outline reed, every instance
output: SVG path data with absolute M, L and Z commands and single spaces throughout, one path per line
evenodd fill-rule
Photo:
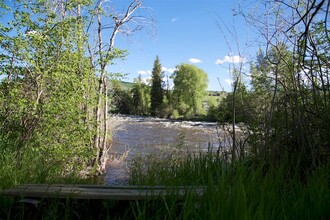
M 149 165 L 133 163 L 131 178 L 131 184 L 152 185 L 174 185 L 172 186 L 187 185 L 196 186 L 203 185 L 206 189 L 206 193 L 200 198 L 192 197 L 194 196 L 189 194 L 179 209 L 177 202 L 160 204 L 162 213 L 153 213 L 153 217 L 148 215 L 136 216 L 139 219 L 163 219 L 173 219 L 173 213 L 175 213 L 175 219 L 326 219 L 330 217 L 330 212 L 328 208 L 330 204 L 330 194 L 329 187 L 330 179 L 329 164 L 321 166 L 314 170 L 307 172 L 302 180 L 299 167 L 288 169 L 289 163 L 285 163 L 272 167 L 265 166 L 264 164 L 253 164 L 248 160 L 238 162 L 234 164 L 229 164 L 223 161 L 220 156 L 212 154 L 201 154 L 197 155 L 192 155 L 185 158 L 179 158 L 169 154 L 167 158 L 160 160 L 153 158 L 154 163 L 147 164 Z M 139 206 L 137 213 L 146 213 L 149 206 Z M 176 207 L 175 211 L 165 207 Z
M 32 217 L 69 219 L 76 218 L 127 219 L 330 219 L 330 193 L 329 189 L 330 177 L 330 164 L 324 164 L 313 170 L 306 171 L 302 178 L 300 166 L 292 167 L 291 163 L 287 162 L 270 167 L 260 162 L 257 163 L 248 158 L 231 164 L 219 154 L 211 153 L 201 153 L 193 155 L 185 155 L 177 152 L 164 155 L 150 155 L 145 158 L 138 158 L 133 160 L 130 171 L 130 184 L 139 185 L 188 186 L 204 186 L 205 192 L 202 196 L 198 196 L 192 191 L 182 199 L 175 193 L 168 197 L 151 200 L 127 202 L 123 203 L 111 201 L 83 201 L 58 200 L 48 201 L 48 206 L 41 206 Z M 43 166 L 42 158 L 30 158 L 30 170 L 18 169 L 13 161 L 14 155 L 8 154 L 1 154 L 0 167 L 1 189 L 23 183 L 60 182 L 64 183 L 81 182 L 85 181 L 78 178 L 60 179 L 54 167 Z M 29 212 L 24 211 L 25 207 L 15 207 L 13 199 L 0 197 L 0 218 L 5 219 L 16 217 L 20 219 L 26 219 Z M 34 171 L 38 172 L 34 175 L 30 175 Z M 21 165 L 28 166 L 27 162 Z
M 15 186 L 19 184 L 38 183 L 92 183 L 93 179 L 85 179 L 79 178 L 78 173 L 70 172 L 72 173 L 65 172 L 62 164 L 46 161 L 44 157 L 37 152 L 26 150 L 18 164 L 16 158 L 16 152 L 0 148 L 0 192 L 5 189 Z M 0 219 L 21 219 L 38 218 L 40 217 L 53 219 L 54 217 L 61 216 L 71 216 L 75 213 L 70 211 L 75 210 L 70 206 L 64 206 L 62 201 L 51 201 L 47 207 L 39 207 L 37 211 L 33 207 L 23 206 L 19 205 L 14 199 L 0 195 Z M 70 219 L 69 217 L 65 219 Z M 31 209 L 33 210 L 26 210 Z M 33 216 L 26 216 L 31 215 Z

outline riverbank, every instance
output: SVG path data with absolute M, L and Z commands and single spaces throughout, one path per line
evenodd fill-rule
M 300 164 L 294 164 L 290 161 L 283 159 L 281 163 L 270 164 L 248 154 L 243 159 L 230 163 L 225 154 L 220 154 L 195 150 L 193 154 L 185 154 L 186 142 L 179 138 L 174 140 L 172 148 L 165 146 L 142 151 L 139 155 L 127 151 L 120 159 L 120 154 L 114 156 L 111 171 L 124 165 L 131 168 L 111 175 L 110 184 L 121 184 L 176 187 L 183 186 L 203 186 L 206 194 L 199 198 L 189 195 L 178 202 L 174 196 L 167 199 L 129 202 L 123 203 L 112 201 L 93 202 L 89 201 L 50 201 L 51 205 L 36 210 L 44 218 L 54 218 L 69 219 L 76 218 L 143 219 L 330 219 L 330 193 L 330 164 L 321 164 L 313 169 L 303 170 Z M 78 175 L 74 175 L 64 177 L 58 168 L 59 164 L 47 164 L 42 157 L 37 157 L 32 153 L 23 160 L 20 167 L 14 161 L 15 155 L 4 151 L 0 155 L 0 190 L 20 184 L 27 183 L 81 183 L 96 184 L 90 180 L 80 179 Z M 146 126 L 142 130 L 147 133 L 156 123 L 162 130 L 168 122 L 159 121 L 158 119 L 139 120 L 125 118 L 112 124 L 114 128 L 123 132 L 128 136 L 135 134 L 125 130 L 126 125 L 134 130 L 141 126 Z M 16 206 L 13 199 L 0 196 L 0 219 L 11 219 Z M 191 133 L 197 128 L 205 128 L 202 126 L 184 125 L 182 127 Z M 24 210 L 18 210 L 19 219 L 25 219 Z M 172 124 L 181 128 L 181 123 L 169 123 L 168 128 L 173 131 Z M 212 129 L 212 125 L 204 127 Z M 156 136 L 152 141 L 158 140 Z M 148 141 L 149 137 L 142 140 Z M 177 131 L 177 137 L 181 137 Z M 134 120 L 135 126 L 131 125 Z M 167 149 L 172 149 L 163 153 Z
M 261 163 L 254 163 L 248 160 L 243 160 L 229 165 L 220 155 L 208 154 L 201 154 L 197 157 L 191 156 L 185 157 L 175 154 L 160 158 L 159 155 L 150 157 L 148 163 L 141 161 L 135 161 L 129 175 L 129 183 L 137 185 L 162 186 L 202 186 L 205 191 L 204 195 L 198 198 L 192 194 L 188 194 L 185 198 L 178 201 L 176 196 L 161 199 L 129 202 L 103 201 L 79 201 L 59 200 L 49 201 L 51 205 L 33 209 L 30 216 L 24 215 L 26 209 L 17 209 L 12 199 L 0 197 L 0 218 L 10 219 L 15 216 L 19 219 L 26 219 L 38 216 L 44 218 L 59 219 L 84 219 L 88 218 L 127 219 L 234 219 L 328 219 L 330 215 L 329 185 L 330 179 L 330 164 L 324 164 L 316 169 L 305 173 L 303 179 L 300 174 L 299 167 L 292 167 L 289 162 L 269 168 Z

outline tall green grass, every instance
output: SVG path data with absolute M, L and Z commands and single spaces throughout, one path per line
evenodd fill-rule
M 78 175 L 78 171 L 72 170 L 71 172 L 67 172 L 65 166 L 59 161 L 53 161 L 48 159 L 41 154 L 40 153 L 27 150 L 23 155 L 21 160 L 19 162 L 16 160 L 16 156 L 15 152 L 7 150 L 1 150 L 0 155 L 0 190 L 7 188 L 12 187 L 18 184 L 33 183 L 59 183 L 72 182 L 70 183 L 79 182 L 85 181 L 87 180 L 80 179 Z
M 30 150 L 26 150 L 22 156 L 21 160 L 19 162 L 16 160 L 17 156 L 15 152 L 7 149 L 0 149 L 0 193 L 5 189 L 13 187 L 19 184 L 42 183 L 71 183 L 69 184 L 78 183 L 93 183 L 94 179 L 84 179 L 80 178 L 77 172 L 73 171 L 68 173 L 62 163 L 56 163 L 48 159 L 38 152 Z M 23 209 L 27 207 L 17 207 L 16 201 L 13 198 L 0 195 L 0 219 L 27 219 Z M 62 216 L 72 216 L 72 207 L 68 206 L 63 210 L 63 206 L 62 201 L 52 201 L 47 209 L 48 210 L 38 210 L 43 213 L 43 217 L 51 219 L 58 214 L 62 212 Z M 37 215 L 41 213 L 32 213 Z
M 257 163 L 248 158 L 239 162 L 231 163 L 219 154 L 211 153 L 203 153 L 187 156 L 180 151 L 161 155 L 151 155 L 133 160 L 130 170 L 130 184 L 139 185 L 186 186 L 200 186 L 205 188 L 205 194 L 199 197 L 192 191 L 183 198 L 179 197 L 174 191 L 173 195 L 152 200 L 119 203 L 107 201 L 99 202 L 86 201 L 82 202 L 64 200 L 48 202 L 48 206 L 40 209 L 34 215 L 46 219 L 60 217 L 66 219 L 90 217 L 108 219 L 330 219 L 330 164 L 325 164 L 307 172 L 302 176 L 299 166 L 291 167 L 289 162 L 274 166 Z M 2 189 L 23 183 L 64 183 L 85 182 L 76 176 L 64 177 L 61 169 L 55 165 L 45 163 L 42 157 L 32 153 L 23 160 L 19 168 L 15 162 L 15 155 L 8 153 L 1 154 L 0 167 L 0 183 Z M 1 197 L 0 202 L 0 218 L 12 218 L 14 207 L 14 199 Z M 21 220 L 25 218 L 23 210 L 18 215 Z
M 254 164 L 247 159 L 233 164 L 229 164 L 219 156 L 209 153 L 182 157 L 174 153 L 160 159 L 156 156 L 149 156 L 147 162 L 141 159 L 133 161 L 130 184 L 144 185 L 205 186 L 205 194 L 200 198 L 188 196 L 179 210 L 175 209 L 169 209 L 165 207 L 177 207 L 177 202 L 160 204 L 161 213 L 156 212 L 151 216 L 147 214 L 147 206 L 139 207 L 137 219 L 173 219 L 173 212 L 178 219 L 330 219 L 330 213 L 330 164 L 323 165 L 315 170 L 307 172 L 302 179 L 299 167 L 291 168 L 288 162 L 272 167 L 261 164 Z

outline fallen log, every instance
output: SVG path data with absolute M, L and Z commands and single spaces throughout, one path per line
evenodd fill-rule
M 1 194 L 4 196 L 12 196 L 22 198 L 30 198 L 43 199 L 54 198 L 63 199 L 67 198 L 72 199 L 104 200 L 141 200 L 154 199 L 168 197 L 177 197 L 179 200 L 188 195 L 202 196 L 204 193 L 204 187 L 200 186 L 178 186 L 174 187 L 160 186 L 120 186 L 114 185 L 110 186 L 94 185 L 79 185 L 57 184 L 28 184 L 24 185 L 18 185 L 17 187 L 4 190 Z

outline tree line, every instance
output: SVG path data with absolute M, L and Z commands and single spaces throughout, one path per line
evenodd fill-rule
M 113 101 L 116 111 L 125 114 L 148 115 L 159 117 L 172 118 L 192 118 L 198 116 L 205 116 L 206 112 L 202 105 L 202 102 L 205 98 L 207 94 L 208 76 L 203 70 L 191 64 L 179 64 L 173 74 L 170 76 L 173 80 L 174 85 L 171 89 L 168 81 L 169 79 L 165 79 L 159 57 L 156 56 L 153 67 L 150 85 L 143 81 L 140 74 L 135 81 L 132 89 L 125 90 L 119 86 L 114 86 Z

